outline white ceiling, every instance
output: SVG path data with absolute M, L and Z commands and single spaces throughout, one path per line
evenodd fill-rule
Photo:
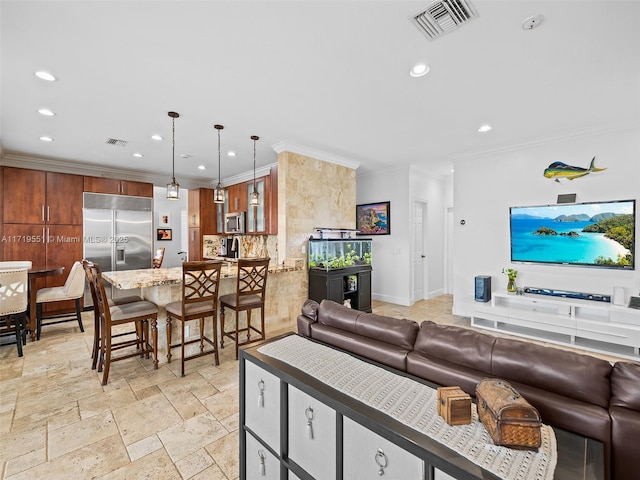
M 425 1 L 54 1 L 1 1 L 1 140 L 4 157 L 19 155 L 85 163 L 107 169 L 123 169 L 171 177 L 171 109 L 182 115 L 176 122 L 176 178 L 208 183 L 217 181 L 217 139 L 213 124 L 222 123 L 222 178 L 252 170 L 252 135 L 259 135 L 257 162 L 259 167 L 277 161 L 272 145 L 280 142 L 359 164 L 358 174 L 410 164 L 438 174 L 448 174 L 455 157 L 530 142 L 640 123 L 640 1 L 471 1 L 479 17 L 434 41 L 427 40 L 407 18 L 432 2 Z M 432 71 L 423 78 L 411 78 L 407 72 L 417 62 L 428 62 Z M 540 13 L 545 17 L 541 26 L 527 32 L 520 27 L 524 18 Z M 37 70 L 48 70 L 60 79 L 54 83 L 45 82 L 32 75 Z M 125 148 L 106 144 L 108 137 L 129 141 Z M 485 121 L 495 128 L 484 135 L 475 131 Z M 55 117 L 44 117 L 36 112 L 44 106 L 56 112 Z M 149 139 L 156 132 L 166 137 L 162 143 Z M 43 134 L 56 139 L 50 144 L 38 140 Z M 235 159 L 225 156 L 228 149 L 239 152 Z M 143 159 L 131 157 L 134 152 L 144 153 Z

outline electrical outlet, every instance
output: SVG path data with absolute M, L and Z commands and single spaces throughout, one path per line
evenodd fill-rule
M 306 253 L 306 246 L 304 245 L 302 245 L 301 249 L 301 253 L 304 254 Z
M 189 325 L 185 325 L 185 330 L 184 328 L 185 334 L 185 338 L 189 337 L 189 329 L 190 329 Z

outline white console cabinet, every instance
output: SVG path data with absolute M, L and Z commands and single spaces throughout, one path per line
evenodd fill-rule
M 565 344 L 588 350 L 603 352 L 638 360 L 640 356 L 640 310 L 633 309 L 604 302 L 531 294 L 519 295 L 499 292 L 492 294 L 492 300 L 488 303 L 476 303 L 471 321 L 472 326 L 533 338 L 560 344 Z

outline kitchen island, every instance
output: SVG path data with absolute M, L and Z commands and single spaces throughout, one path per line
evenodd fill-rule
M 122 271 L 110 271 L 102 273 L 102 278 L 119 290 L 140 289 L 143 298 L 159 306 L 158 323 L 158 358 L 160 362 L 166 362 L 167 349 L 166 342 L 166 313 L 164 306 L 171 302 L 181 300 L 182 290 L 182 267 L 145 269 Z M 265 328 L 267 333 L 295 330 L 295 321 L 302 305 L 307 297 L 307 271 L 301 266 L 270 265 L 268 273 L 265 301 Z M 237 284 L 237 266 L 230 263 L 223 263 L 220 279 L 219 295 L 235 293 Z M 186 323 L 190 328 L 188 338 L 199 336 L 197 320 Z M 171 341 L 180 341 L 180 329 L 174 324 Z M 235 322 L 233 313 L 226 316 L 226 322 Z M 190 348 L 198 349 L 197 344 L 187 346 L 190 354 Z M 241 325 L 245 320 L 245 313 L 240 315 Z M 210 328 L 210 321 L 205 328 Z M 214 325 L 218 326 L 217 318 Z

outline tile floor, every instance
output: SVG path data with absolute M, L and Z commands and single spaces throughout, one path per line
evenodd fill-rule
M 23 358 L 17 358 L 15 345 L 3 346 L 0 350 L 0 469 L 2 479 L 156 479 L 193 479 L 232 480 L 238 478 L 238 367 L 232 347 L 221 350 L 219 367 L 213 366 L 213 355 L 187 362 L 185 378 L 179 378 L 180 362 L 162 363 L 155 372 L 151 360 L 132 358 L 112 364 L 108 385 L 103 387 L 100 375 L 90 369 L 93 312 L 83 312 L 85 332 L 81 334 L 75 322 L 44 327 L 41 341 L 26 344 Z M 451 315 L 452 296 L 444 295 L 435 299 L 420 301 L 410 308 L 374 301 L 374 313 L 420 320 L 428 319 L 440 323 L 469 326 L 469 319 Z

